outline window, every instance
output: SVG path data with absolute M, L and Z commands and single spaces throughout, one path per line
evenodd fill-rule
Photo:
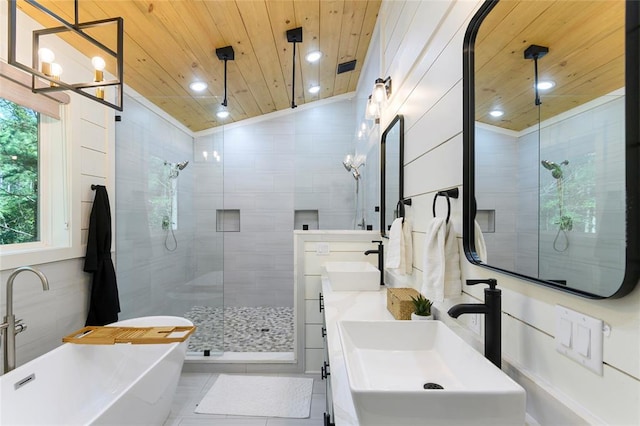
M 30 103 L 0 95 L 0 266 L 3 270 L 30 264 L 39 264 L 82 256 L 79 210 L 74 212 L 70 198 L 71 189 L 70 178 L 73 172 L 70 167 L 71 156 L 67 147 L 68 121 L 64 117 L 68 114 L 66 106 L 59 109 L 60 119 L 49 116 Z
M 19 105 L 6 99 L 0 98 L 0 245 L 34 242 L 40 240 L 39 219 L 39 114 L 33 110 Z

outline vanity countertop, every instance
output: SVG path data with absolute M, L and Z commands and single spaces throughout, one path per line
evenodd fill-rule
M 386 288 L 376 291 L 347 291 L 333 292 L 327 278 L 323 277 L 322 281 L 328 349 L 334 410 L 334 421 L 336 426 L 359 425 L 353 401 L 350 390 L 344 358 L 338 330 L 338 321 L 349 320 L 393 320 L 394 316 L 386 309 Z

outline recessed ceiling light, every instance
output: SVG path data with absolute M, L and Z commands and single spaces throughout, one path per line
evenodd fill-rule
M 552 88 L 556 85 L 555 82 L 551 81 L 539 81 L 537 85 L 538 89 L 541 90 L 547 90 Z
M 491 115 L 491 116 L 496 118 L 500 117 L 504 115 L 504 112 L 500 110 L 493 110 L 488 113 Z
M 314 94 L 318 93 L 320 90 L 321 89 L 319 85 L 313 85 L 315 86 L 311 86 L 308 90 L 309 93 Z
M 319 51 L 312 51 L 307 54 L 306 57 L 305 57 L 308 62 L 315 62 L 319 60 L 322 56 L 322 53 Z
M 208 87 L 207 83 L 199 81 L 195 81 L 197 82 L 193 82 L 188 86 L 194 91 L 199 92 L 203 91 Z
M 225 110 L 221 110 L 216 113 L 217 117 L 222 119 L 226 118 L 230 115 L 229 111 Z

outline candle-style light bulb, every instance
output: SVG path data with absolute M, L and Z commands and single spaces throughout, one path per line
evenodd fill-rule
M 38 50 L 38 55 L 41 62 L 41 72 L 48 76 L 52 76 L 51 65 L 55 59 L 55 54 L 50 49 L 46 48 L 42 48 Z
M 57 80 L 60 80 L 60 77 L 63 72 L 63 69 L 61 65 L 57 63 L 51 63 L 50 66 L 51 77 Z M 54 87 L 58 86 L 58 85 L 52 82 L 50 82 L 50 87 Z
M 104 76 L 103 72 L 106 65 L 105 60 L 98 56 L 96 56 L 92 58 L 91 62 L 95 70 L 94 82 L 98 82 L 103 81 L 104 77 Z
M 91 62 L 95 70 L 94 75 L 94 82 L 102 82 L 104 79 L 104 69 L 106 65 L 105 61 L 102 57 L 96 56 L 92 58 Z M 104 87 L 96 87 L 96 97 L 100 99 L 104 99 Z

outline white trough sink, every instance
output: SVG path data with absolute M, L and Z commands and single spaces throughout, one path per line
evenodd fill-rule
M 374 266 L 367 262 L 361 262 L 354 261 L 350 262 L 328 262 L 324 265 L 333 291 L 376 291 L 380 289 L 380 271 Z
M 344 355 L 349 384 L 360 426 L 382 425 L 419 425 L 525 425 L 525 390 L 465 342 L 443 323 L 439 321 L 340 321 L 338 327 Z M 434 383 L 443 389 L 435 389 Z

